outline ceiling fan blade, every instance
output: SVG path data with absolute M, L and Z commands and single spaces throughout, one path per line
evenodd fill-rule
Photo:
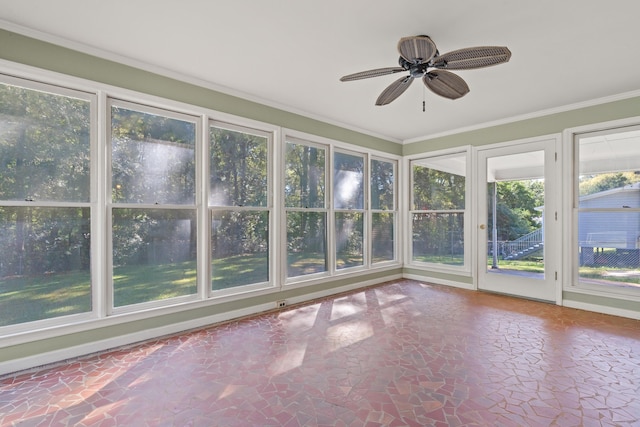
M 511 52 L 507 47 L 497 46 L 480 46 L 478 47 L 473 47 L 452 51 L 439 56 L 434 59 L 433 64 L 434 68 L 453 70 L 472 69 L 490 66 L 508 62 L 511 56 Z
M 369 78 L 392 74 L 400 72 L 407 71 L 403 68 L 397 67 L 388 67 L 386 68 L 382 68 L 369 70 L 355 73 L 341 77 L 339 81 L 349 81 Z
M 427 36 L 413 36 L 411 37 L 405 37 L 401 38 L 398 44 L 398 50 L 401 56 L 410 63 L 423 63 L 427 62 L 433 58 L 437 51 L 435 43 Z
M 411 84 L 413 82 L 414 78 L 410 76 L 406 76 L 399 79 L 394 82 L 385 89 L 380 95 L 376 101 L 376 105 L 380 106 L 389 104 L 402 94 Z
M 451 99 L 457 99 L 467 94 L 470 90 L 466 82 L 462 78 L 455 74 L 444 70 L 435 70 L 427 73 L 423 78 L 424 84 L 433 92 L 443 97 Z

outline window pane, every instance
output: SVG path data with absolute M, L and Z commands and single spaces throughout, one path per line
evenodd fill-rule
M 196 261 L 197 235 L 195 210 L 127 209 L 113 209 L 113 270 L 114 306 L 116 307 L 192 294 L 196 293 Z
M 393 213 L 372 213 L 372 234 L 371 238 L 372 244 L 372 263 L 391 261 L 395 259 L 394 247 L 394 226 L 395 222 Z
M 620 187 L 640 181 L 640 175 L 633 172 L 640 171 L 640 129 L 632 129 L 604 132 L 598 134 L 579 136 L 579 177 L 580 195 L 586 195 Z
M 335 232 L 336 246 L 336 268 L 339 269 L 363 265 L 364 261 L 363 250 L 363 219 L 364 215 L 361 213 L 352 213 L 340 212 L 335 214 L 336 216 Z
M 89 208 L 54 208 L 0 207 L 0 326 L 3 326 L 91 311 L 90 256 L 90 225 Z
M 579 138 L 579 173 L 578 177 L 579 203 L 579 208 L 637 208 L 636 198 L 630 194 L 636 192 L 635 188 L 640 186 L 640 159 L 640 130 L 634 130 L 603 135 L 585 136 Z
M 576 200 L 578 204 L 578 279 L 581 284 L 597 285 L 611 287 L 640 288 L 640 279 L 637 274 L 640 267 L 640 176 L 637 171 L 640 170 L 640 129 L 627 129 L 584 135 L 579 137 L 579 173 L 577 181 L 579 196 Z
M 394 163 L 376 160 L 372 160 L 371 181 L 371 208 L 378 210 L 394 210 L 394 179 Z
M 298 276 L 327 271 L 326 242 L 326 214 L 321 212 L 287 212 L 287 239 L 288 257 L 287 261 L 288 271 L 288 277 Z
M 463 213 L 445 214 L 425 213 L 413 214 L 413 260 L 416 261 L 445 264 L 454 265 L 464 265 L 464 248 Z
M 363 181 L 364 171 L 364 158 L 360 156 L 356 156 L 337 152 L 334 155 L 334 178 L 333 187 L 334 209 L 363 209 L 364 205 L 364 185 Z
M 580 212 L 578 222 L 579 260 L 579 281 L 583 283 L 611 286 L 619 286 L 640 288 L 640 279 L 638 272 L 640 265 L 640 212 Z M 636 201 L 639 194 L 637 189 L 635 196 Z M 638 206 L 637 200 L 634 205 Z
M 210 152 L 210 186 L 209 205 L 214 206 L 267 206 L 267 169 L 268 143 L 267 138 L 234 131 L 211 127 L 210 132 L 211 147 Z
M 286 156 L 285 197 L 285 205 L 288 207 L 321 208 L 325 206 L 325 149 L 299 144 L 291 143 L 287 143 Z
M 245 212 L 222 211 L 212 213 L 212 236 L 211 240 L 212 256 L 212 289 L 216 290 L 256 283 L 267 282 L 269 278 L 269 249 L 268 245 L 269 225 L 269 212 Z
M 464 209 L 465 205 L 465 176 L 419 165 L 413 165 L 413 196 L 414 210 L 435 210 Z
M 195 203 L 195 123 L 113 106 L 112 112 L 112 198 L 114 202 L 128 203 L 191 204 Z
M 0 167 L 0 200 L 68 201 L 84 202 L 89 201 L 90 181 L 90 105 L 88 101 L 36 91 L 0 83 Z

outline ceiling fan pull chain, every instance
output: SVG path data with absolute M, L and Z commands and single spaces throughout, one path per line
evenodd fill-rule
M 425 86 L 423 86 L 423 100 L 422 102 L 423 112 L 427 111 L 426 110 L 425 93 Z

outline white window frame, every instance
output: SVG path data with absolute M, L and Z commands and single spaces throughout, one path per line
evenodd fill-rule
M 399 178 L 398 169 L 398 161 L 374 155 L 370 155 L 367 179 L 368 194 L 367 192 L 368 220 L 369 218 L 366 234 L 368 242 L 367 246 L 369 256 L 366 264 L 371 268 L 382 267 L 386 265 L 391 265 L 397 263 L 399 259 L 399 246 L 398 242 L 401 235 L 399 232 L 398 223 L 398 182 Z M 371 202 L 371 193 L 373 162 L 375 161 L 389 163 L 393 166 L 393 209 L 374 209 Z M 393 217 L 393 231 L 394 235 L 393 248 L 394 259 L 374 263 L 373 258 L 373 242 L 372 238 L 373 218 L 373 214 L 391 214 Z
M 356 271 L 365 269 L 370 266 L 369 236 L 370 222 L 369 214 L 370 210 L 369 185 L 368 178 L 370 175 L 370 162 L 368 154 L 338 147 L 334 147 L 331 151 L 330 168 L 329 173 L 331 177 L 330 199 L 331 201 L 330 205 L 332 226 L 332 254 L 333 270 L 337 274 L 345 272 Z M 334 206 L 334 187 L 335 183 L 333 178 L 335 173 L 335 155 L 336 153 L 362 158 L 363 164 L 362 188 L 363 194 L 363 208 L 339 209 Z M 360 213 L 363 218 L 363 234 L 362 239 L 363 257 L 363 261 L 362 265 L 354 266 L 337 269 L 337 244 L 335 236 L 336 213 Z
M 105 125 L 107 134 L 105 139 L 106 155 L 106 165 L 104 187 L 107 226 L 106 237 L 106 296 L 107 316 L 141 311 L 201 300 L 203 281 L 202 274 L 201 257 L 196 254 L 196 288 L 194 293 L 187 295 L 114 307 L 113 256 L 113 210 L 123 208 L 129 208 L 145 210 L 194 210 L 197 226 L 201 223 L 199 219 L 202 209 L 201 184 L 198 172 L 198 166 L 202 163 L 200 159 L 202 155 L 202 118 L 198 116 L 157 107 L 152 105 L 109 97 L 107 100 Z M 114 106 L 140 112 L 146 114 L 151 114 L 194 123 L 195 133 L 194 159 L 195 189 L 194 200 L 192 204 L 134 203 L 113 202 L 111 197 L 112 191 L 112 160 L 111 111 Z M 197 244 L 198 251 L 202 245 L 199 240 L 203 238 L 199 232 Z
M 640 127 L 640 117 L 631 118 L 605 122 L 567 129 L 563 133 L 563 187 L 563 192 L 569 196 L 563 198 L 563 209 L 570 214 L 565 216 L 563 227 L 564 242 L 568 242 L 563 248 L 563 263 L 564 267 L 563 282 L 563 290 L 578 293 L 589 295 L 622 299 L 640 302 L 640 288 L 623 287 L 581 283 L 579 279 L 579 269 L 578 214 L 580 210 L 578 202 L 579 195 L 578 190 L 579 156 L 577 148 L 579 141 L 579 137 L 587 134 L 608 133 L 615 133 L 622 130 Z
M 282 193 L 280 229 L 281 231 L 281 269 L 284 280 L 284 285 L 306 282 L 320 278 L 329 277 L 334 269 L 332 252 L 333 242 L 333 237 L 331 232 L 333 223 L 330 212 L 330 202 L 332 199 L 331 187 L 332 183 L 330 164 L 332 153 L 330 149 L 330 145 L 319 143 L 303 137 L 293 136 L 287 133 L 283 137 L 283 142 L 281 145 L 281 161 L 282 167 L 280 193 Z M 325 162 L 324 183 L 325 187 L 323 208 L 287 207 L 284 195 L 284 191 L 286 168 L 286 157 L 287 145 L 290 143 L 304 145 L 325 150 Z M 287 216 L 289 212 L 317 212 L 325 214 L 325 243 L 326 271 L 304 275 L 289 277 L 288 272 L 287 224 Z
M 101 311 L 100 288 L 96 282 L 104 267 L 100 261 L 101 252 L 100 247 L 101 226 L 103 218 L 98 207 L 98 200 L 96 196 L 99 159 L 97 145 L 98 130 L 97 126 L 98 108 L 98 93 L 78 89 L 74 89 L 61 85 L 11 76 L 0 71 L 0 81 L 4 84 L 16 86 L 35 91 L 83 100 L 89 102 L 90 114 L 90 145 L 89 149 L 90 189 L 89 200 L 84 202 L 32 201 L 24 201 L 0 200 L 0 206 L 17 207 L 90 208 L 90 231 L 91 235 L 90 258 L 90 288 L 91 310 L 86 312 L 15 324 L 0 327 L 1 335 L 12 335 L 37 330 L 83 322 L 98 318 Z
M 335 140 L 290 129 L 283 129 L 280 152 L 278 158 L 281 163 L 281 173 L 275 175 L 282 181 L 273 188 L 279 188 L 275 193 L 283 198 L 284 192 L 284 165 L 286 150 L 286 142 L 290 141 L 326 149 L 326 179 L 325 194 L 326 200 L 325 207 L 327 214 L 327 271 L 302 276 L 286 277 L 287 262 L 286 233 L 286 211 L 283 200 L 278 204 L 281 206 L 280 229 L 279 237 L 283 243 L 279 246 L 281 253 L 279 266 L 282 273 L 282 283 L 285 288 L 303 287 L 325 282 L 333 278 L 356 277 L 364 273 L 388 270 L 402 266 L 403 254 L 399 243 L 404 235 L 401 213 L 403 208 L 399 202 L 403 196 L 400 192 L 405 178 L 399 173 L 402 156 L 356 146 Z M 335 210 L 333 204 L 333 163 L 335 150 L 347 154 L 365 157 L 365 183 L 364 187 L 365 197 L 364 209 L 365 213 L 364 242 L 365 261 L 363 266 L 357 266 L 336 270 L 335 265 L 335 244 L 334 240 Z M 384 161 L 394 164 L 394 206 L 395 220 L 394 227 L 395 259 L 388 261 L 372 264 L 371 259 L 371 230 L 370 187 L 371 177 L 370 172 L 372 159 Z
M 267 130 L 210 118 L 207 124 L 205 133 L 206 153 L 203 157 L 203 165 L 202 173 L 207 175 L 203 181 L 203 203 L 206 210 L 206 224 L 203 224 L 201 235 L 206 236 L 204 244 L 205 248 L 203 256 L 206 260 L 203 264 L 202 272 L 203 280 L 206 284 L 206 292 L 207 298 L 217 298 L 250 292 L 277 288 L 278 278 L 280 277 L 276 261 L 276 227 L 277 223 L 274 200 L 274 150 L 275 130 Z M 268 259 L 269 277 L 267 281 L 250 284 L 219 290 L 213 290 L 211 284 L 212 270 L 211 239 L 211 218 L 214 212 L 231 211 L 240 212 L 253 211 L 268 212 L 269 216 L 268 251 Z M 211 127 L 262 137 L 267 140 L 267 206 L 213 206 L 209 204 L 210 182 L 208 175 L 210 171 L 209 154 L 210 145 L 209 134 Z
M 471 147 L 465 146 L 446 150 L 442 150 L 405 157 L 405 174 L 409 183 L 407 187 L 406 224 L 405 242 L 406 264 L 413 268 L 427 269 L 431 271 L 468 276 L 472 276 L 472 262 L 471 255 L 474 242 L 472 238 L 472 208 L 472 170 Z M 445 211 L 414 210 L 414 200 L 413 190 L 414 186 L 413 165 L 422 162 L 426 163 L 431 159 L 443 159 L 463 156 L 465 160 L 465 198 L 464 209 L 449 210 Z M 443 213 L 463 213 L 463 231 L 464 247 L 463 264 L 459 266 L 436 263 L 417 261 L 413 260 L 413 213 L 428 213 L 426 212 Z
M 283 202 L 283 154 L 285 136 L 321 146 L 326 149 L 326 162 L 332 161 L 334 148 L 350 150 L 369 157 L 376 156 L 385 161 L 402 162 L 401 155 L 331 139 L 183 102 L 7 61 L 0 60 L 0 80 L 11 84 L 10 78 L 26 88 L 25 81 L 35 89 L 91 100 L 90 174 L 91 178 L 90 202 L 91 212 L 91 288 L 92 312 L 24 323 L 13 326 L 0 327 L 0 348 L 53 338 L 68 334 L 88 332 L 101 327 L 109 327 L 182 312 L 186 310 L 210 308 L 218 304 L 277 293 L 298 286 L 318 285 L 336 279 L 356 279 L 369 273 L 377 274 L 402 267 L 403 253 L 396 250 L 396 260 L 360 270 L 345 269 L 337 272 L 333 269 L 316 277 L 299 276 L 299 280 L 287 283 L 285 271 L 286 263 L 286 236 L 283 232 L 284 217 Z M 210 277 L 208 265 L 210 258 L 206 238 L 199 238 L 197 243 L 198 293 L 183 300 L 168 299 L 157 302 L 127 305 L 114 310 L 110 309 L 111 241 L 110 208 L 111 193 L 110 164 L 110 103 L 112 99 L 142 107 L 145 113 L 155 109 L 163 115 L 174 114 L 198 119 L 200 123 L 196 131 L 196 208 L 199 234 L 207 236 L 209 232 L 207 181 L 205 175 L 209 169 L 204 151 L 208 145 L 208 127 L 211 120 L 273 133 L 273 147 L 270 161 L 271 197 L 272 205 L 270 255 L 275 267 L 271 276 L 274 286 L 260 289 L 239 289 L 227 295 L 209 294 Z M 107 348 L 158 335 L 156 330 L 142 330 L 108 339 L 97 346 L 92 344 L 91 349 Z M 327 167 L 326 172 L 327 262 L 332 263 L 332 217 L 330 210 L 332 183 L 331 169 Z M 189 327 L 197 327 L 227 318 L 225 313 L 187 321 Z M 399 214 L 403 207 L 396 204 L 396 237 L 400 241 L 403 218 Z M 245 315 L 270 308 L 273 304 L 261 304 L 241 310 Z M 162 333 L 173 333 L 185 328 L 183 324 L 161 326 Z M 331 293 L 323 290 L 292 299 L 301 301 Z M 364 282 L 355 281 L 347 287 L 355 289 L 378 282 L 374 278 Z M 62 350 L 61 358 L 74 357 L 82 349 Z M 403 187 L 404 177 L 396 174 L 396 196 L 399 201 L 398 189 Z M 44 356 L 41 363 L 46 363 L 48 356 Z M 332 288 L 342 284 L 339 280 Z

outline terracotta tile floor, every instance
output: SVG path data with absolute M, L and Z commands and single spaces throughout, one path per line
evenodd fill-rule
M 0 379 L 0 426 L 336 426 L 609 426 L 640 425 L 640 322 L 524 300 L 403 280 L 308 304 L 72 361 L 64 365 Z

